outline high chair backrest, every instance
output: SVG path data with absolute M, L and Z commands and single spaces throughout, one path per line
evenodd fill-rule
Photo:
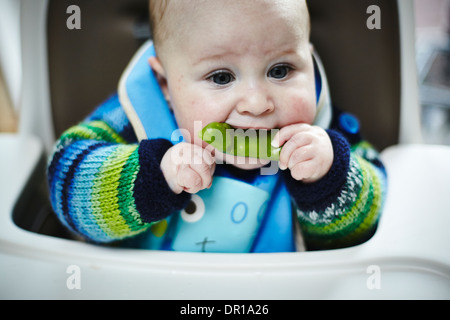
M 380 149 L 398 142 L 398 126 L 400 114 L 400 50 L 398 16 L 397 5 L 395 1 L 353 1 L 349 0 L 339 1 L 316 0 L 308 1 L 311 17 L 311 41 L 321 56 L 329 81 L 331 98 L 334 104 L 343 109 L 357 115 L 362 123 L 362 133 Z M 375 3 L 381 9 L 380 20 L 381 29 L 368 29 L 367 22 L 369 16 L 366 12 L 368 7 Z
M 49 0 L 48 13 L 48 46 L 51 95 L 56 137 L 71 125 L 75 124 L 86 116 L 99 104 L 117 90 L 118 82 L 121 74 L 136 51 L 149 36 L 148 19 L 148 0 L 143 0 Z M 65 13 L 70 5 L 77 5 L 80 12 L 80 29 L 69 29 L 66 24 L 70 14 Z
M 362 123 L 362 132 L 379 150 L 402 141 L 401 123 L 409 122 L 402 118 L 400 110 L 405 103 L 405 97 L 409 99 L 408 108 L 414 104 L 413 113 L 418 113 L 416 93 L 408 94 L 404 84 L 407 79 L 414 89 L 415 76 L 414 47 L 410 40 L 413 36 L 412 9 L 413 5 L 408 1 L 376 0 L 316 0 L 308 2 L 311 17 L 312 29 L 311 41 L 321 57 L 328 77 L 332 101 L 340 108 L 356 114 Z M 116 91 L 120 75 L 134 53 L 149 36 L 147 18 L 147 0 L 109 0 L 106 5 L 104 0 L 39 0 L 47 5 L 47 41 L 50 100 L 55 138 L 65 129 L 81 120 L 109 95 Z M 72 4 L 79 7 L 80 29 L 69 27 L 68 22 L 74 12 L 67 10 Z M 417 116 L 412 116 L 413 122 L 417 122 Z M 417 127 L 413 127 L 409 132 L 415 132 Z M 410 76 L 405 77 L 406 72 L 410 72 Z
M 419 107 L 415 58 L 415 49 L 414 6 L 413 1 L 369 0 L 343 0 L 337 1 L 316 0 L 307 1 L 312 21 L 312 29 L 311 40 L 322 58 L 330 85 L 331 98 L 335 105 L 358 116 L 362 124 L 362 132 L 366 138 L 381 150 L 388 146 L 399 143 L 421 142 Z

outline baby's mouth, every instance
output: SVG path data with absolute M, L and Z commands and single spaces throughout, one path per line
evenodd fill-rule
M 276 130 L 276 129 L 266 127 L 258 126 L 248 126 L 232 125 L 230 124 L 231 127 L 235 129 L 241 129 L 245 131 L 248 130 L 256 130 L 260 131 L 265 130 L 265 131 Z

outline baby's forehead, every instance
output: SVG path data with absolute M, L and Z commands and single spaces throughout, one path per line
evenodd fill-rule
M 220 14 L 220 7 L 229 8 L 236 8 L 236 13 L 245 12 L 250 8 L 254 11 L 265 8 L 269 6 L 276 7 L 282 7 L 289 11 L 296 10 L 307 13 L 307 6 L 305 0 L 246 0 L 196 0 L 192 1 L 180 0 L 165 0 L 161 6 L 161 9 L 174 13 L 182 14 L 192 10 L 196 12 L 201 11 L 204 9 L 210 9 L 209 14 Z M 185 13 L 184 16 L 188 16 Z
M 183 28 L 183 21 L 193 20 L 198 19 L 199 15 L 205 15 L 220 16 L 223 12 L 220 8 L 222 7 L 234 9 L 237 16 L 241 14 L 246 14 L 250 11 L 255 14 L 269 7 L 275 7 L 282 8 L 287 12 L 300 14 L 301 18 L 297 23 L 304 25 L 309 30 L 309 14 L 305 0 L 250 0 L 197 0 L 192 1 L 181 0 L 155 0 L 160 2 L 157 8 L 161 20 L 165 18 L 166 28 L 174 27 Z M 164 22 L 159 25 L 164 28 Z

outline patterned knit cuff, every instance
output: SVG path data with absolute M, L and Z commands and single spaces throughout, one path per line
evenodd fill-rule
M 187 204 L 190 199 L 190 195 L 184 191 L 180 194 L 176 194 L 171 190 L 166 181 L 160 168 L 161 161 L 166 151 L 172 146 L 171 142 L 165 139 L 154 139 L 150 140 L 142 140 L 139 146 L 139 159 L 140 169 L 135 182 L 134 191 L 134 196 L 137 209 L 141 215 L 143 221 L 148 223 L 158 221 L 165 218 L 174 212 L 183 209 Z
M 327 131 L 332 143 L 334 155 L 334 160 L 330 171 L 321 179 L 313 183 L 303 183 L 292 178 L 289 170 L 284 171 L 284 176 L 288 190 L 290 191 L 291 196 L 295 199 L 298 206 L 301 210 L 309 211 L 318 210 L 323 210 L 336 200 L 340 193 L 346 181 L 347 174 L 349 169 L 350 153 L 350 145 L 346 140 L 339 132 L 332 130 Z

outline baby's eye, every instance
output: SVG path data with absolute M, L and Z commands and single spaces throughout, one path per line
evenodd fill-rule
M 288 76 L 289 72 L 293 69 L 289 66 L 287 65 L 276 65 L 268 72 L 268 76 L 277 79 L 282 79 Z
M 215 83 L 215 84 L 223 86 L 228 84 L 233 81 L 234 81 L 235 78 L 234 77 L 230 72 L 224 71 L 217 71 L 208 77 L 207 79 Z

